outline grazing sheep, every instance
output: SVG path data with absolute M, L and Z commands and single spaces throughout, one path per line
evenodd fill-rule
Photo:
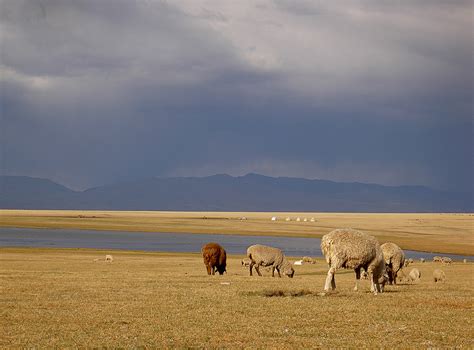
M 338 268 L 347 268 L 355 270 L 356 280 L 354 290 L 358 290 L 358 281 L 360 278 L 360 273 L 362 268 L 367 271 L 371 281 L 371 290 L 375 294 L 382 291 L 381 281 L 385 272 L 385 264 L 382 251 L 378 242 L 374 237 L 353 229 L 337 229 L 332 231 L 324 236 L 321 241 L 321 249 L 329 266 L 329 270 L 327 276 L 324 289 L 326 291 L 337 288 L 336 287 L 334 274 Z
M 292 218 L 288 217 L 284 220 L 287 221 L 291 221 L 291 219 Z
M 294 276 L 294 270 L 289 262 L 281 250 L 277 248 L 256 244 L 248 247 L 247 252 L 247 257 L 251 260 L 250 267 L 250 276 L 252 276 L 252 269 L 254 265 L 258 275 L 261 276 L 259 269 L 260 266 L 266 267 L 271 265 L 272 271 L 272 277 L 274 277 L 274 273 L 276 268 L 279 277 L 281 277 L 280 270 L 284 274 L 291 278 Z
M 410 281 L 414 282 L 420 280 L 421 276 L 421 272 L 416 268 L 413 268 L 410 272 L 408 276 Z
M 271 220 L 271 221 L 275 221 L 278 219 L 276 217 L 272 217 Z
M 226 252 L 224 248 L 218 244 L 212 242 L 207 244 L 202 247 L 201 251 L 203 258 L 204 263 L 206 267 L 208 275 L 214 275 L 216 270 L 218 271 L 221 276 L 226 271 Z
M 306 222 L 307 222 L 307 218 L 304 218 L 303 221 Z
M 443 259 L 439 256 L 434 256 L 433 258 L 433 262 L 441 262 L 442 260 Z
M 241 263 L 242 267 L 246 267 L 250 266 L 251 260 L 247 258 L 245 258 L 241 260 Z
M 421 263 L 425 263 L 425 258 L 420 258 L 420 261 Z
M 410 258 L 408 260 L 409 264 L 410 264 L 414 263 L 414 259 Z
M 435 269 L 433 273 L 433 278 L 435 283 L 438 282 L 444 282 L 446 278 L 445 274 L 442 270 L 438 269 Z
M 442 263 L 445 264 L 450 264 L 452 263 L 452 259 L 448 257 L 442 257 L 441 260 Z
M 311 217 L 310 222 L 315 222 L 315 220 L 316 219 L 312 218 Z
M 297 223 L 298 222 L 301 220 L 298 216 L 296 219 Z
M 305 256 L 302 258 L 303 262 L 311 264 L 315 264 L 316 262 L 313 258 L 306 256 Z
M 463 259 L 463 263 L 466 264 L 467 263 L 467 259 Z
M 303 265 L 303 260 L 298 260 L 294 262 L 294 265 Z
M 108 262 L 113 262 L 113 256 L 111 255 L 106 255 L 105 257 L 105 261 Z
M 381 245 L 380 247 L 382 250 L 383 255 L 386 266 L 390 269 L 389 280 L 389 284 L 396 284 L 396 278 L 399 271 L 404 267 L 405 262 L 405 255 L 402 249 L 394 243 L 388 242 Z

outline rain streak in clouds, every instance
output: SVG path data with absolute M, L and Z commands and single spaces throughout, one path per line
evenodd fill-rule
M 473 10 L 471 1 L 416 1 L 401 3 L 386 1 L 334 2 L 290 1 L 188 1 L 2 0 L 0 4 L 1 82 L 1 169 L 3 174 L 45 177 L 76 188 L 152 176 L 198 176 L 222 173 L 237 175 L 253 172 L 274 176 L 291 176 L 389 184 L 421 184 L 444 189 L 472 190 L 472 113 L 473 109 L 472 66 L 473 53 L 472 22 Z

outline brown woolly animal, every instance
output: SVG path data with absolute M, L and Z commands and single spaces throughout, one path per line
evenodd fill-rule
M 226 252 L 223 247 L 216 243 L 209 243 L 204 245 L 201 250 L 203 258 L 204 263 L 206 267 L 208 275 L 214 275 L 216 270 L 221 276 L 226 270 Z
M 402 249 L 394 243 L 388 242 L 380 246 L 382 250 L 383 255 L 386 266 L 390 269 L 389 280 L 389 284 L 396 284 L 396 278 L 399 271 L 404 267 L 405 261 L 405 255 Z
M 354 290 L 358 290 L 358 282 L 362 268 L 367 272 L 371 281 L 371 290 L 375 294 L 382 292 L 383 288 L 380 282 L 383 278 L 385 271 L 385 265 L 382 251 L 378 242 L 374 237 L 353 229 L 337 229 L 332 231 L 324 236 L 321 241 L 321 249 L 329 266 L 329 269 L 324 289 L 326 291 L 336 288 L 334 275 L 338 268 L 354 269 L 356 276 L 356 282 Z

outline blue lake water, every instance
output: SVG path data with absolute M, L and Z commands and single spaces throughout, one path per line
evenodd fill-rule
M 308 256 L 321 257 L 320 238 L 275 237 L 269 236 L 253 236 L 206 234 L 166 233 L 107 231 L 56 229 L 0 228 L 0 247 L 40 247 L 63 248 L 85 248 L 131 250 L 165 252 L 199 252 L 203 244 L 210 242 L 216 242 L 222 245 L 229 254 L 245 254 L 248 246 L 259 243 L 280 248 L 289 256 Z M 430 253 L 405 250 L 407 256 L 413 258 L 421 258 L 430 259 L 435 255 L 442 255 L 438 253 Z M 457 260 L 465 258 L 472 260 L 472 256 L 466 256 L 447 254 L 441 254 Z

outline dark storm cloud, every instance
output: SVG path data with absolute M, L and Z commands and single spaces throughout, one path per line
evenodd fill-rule
M 328 4 L 309 2 L 263 1 L 256 4 L 240 2 L 88 1 L 1 1 L 2 101 L 2 173 L 48 177 L 77 188 L 143 176 L 198 175 L 227 172 L 234 174 L 249 172 L 394 184 L 411 183 L 462 189 L 471 186 L 472 128 L 472 8 L 468 2 L 414 2 L 409 5 L 372 1 Z

